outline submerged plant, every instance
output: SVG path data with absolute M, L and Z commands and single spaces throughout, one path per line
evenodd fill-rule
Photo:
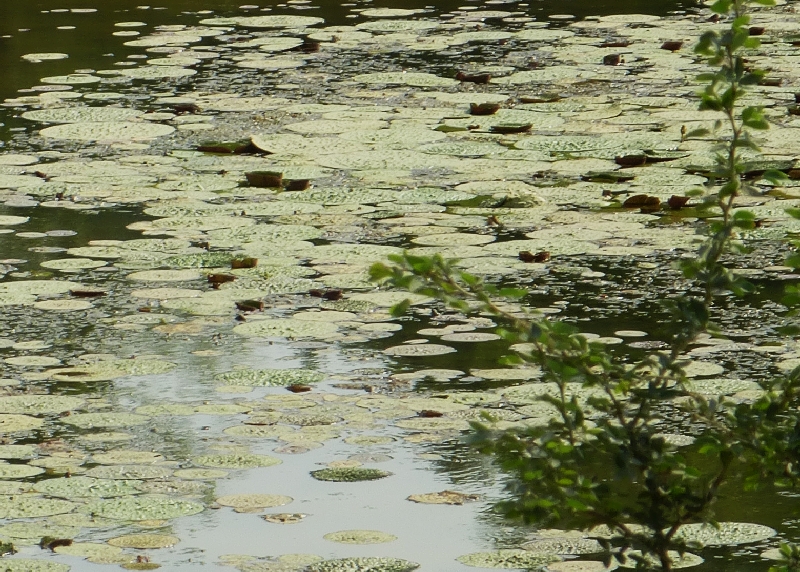
M 722 488 L 732 480 L 743 480 L 746 489 L 755 489 L 765 478 L 787 484 L 797 482 L 800 472 L 795 461 L 800 450 L 799 368 L 780 379 L 764 382 L 759 396 L 746 402 L 697 393 L 687 382 L 685 352 L 701 333 L 715 333 L 711 309 L 721 293 L 743 294 L 753 287 L 722 261 L 741 250 L 735 239 L 740 231 L 754 228 L 754 214 L 734 209 L 736 197 L 758 191 L 743 179 L 745 168 L 742 151 L 758 151 L 750 132 L 769 127 L 759 107 L 740 105 L 747 88 L 758 83 L 764 74 L 747 67 L 742 53 L 759 45 L 749 32 L 748 0 L 718 0 L 710 9 L 730 23 L 725 30 L 705 32 L 694 50 L 717 69 L 698 78 L 705 83 L 700 107 L 723 115 L 715 124 L 716 160 L 707 188 L 696 193 L 713 216 L 708 227 L 709 235 L 694 258 L 681 264 L 683 275 L 697 286 L 693 291 L 664 301 L 674 328 L 669 349 L 652 353 L 635 362 L 618 359 L 601 344 L 588 340 L 569 324 L 509 310 L 499 299 L 525 297 L 526 290 L 499 289 L 474 275 L 462 271 L 441 256 L 391 255 L 391 265 L 375 264 L 370 271 L 373 279 L 414 293 L 434 297 L 461 313 L 484 312 L 502 321 L 498 334 L 528 349 L 503 359 L 507 365 L 539 364 L 543 381 L 556 385 L 558 392 L 540 398 L 558 411 L 548 426 L 493 431 L 489 425 L 474 422 L 475 442 L 481 451 L 492 454 L 500 467 L 515 478 L 509 483 L 510 498 L 500 505 L 505 514 L 539 524 L 555 523 L 584 530 L 604 525 L 609 538 L 620 539 L 613 555 L 620 561 L 633 560 L 636 567 L 670 571 L 689 547 L 701 545 L 689 534 L 678 534 L 686 523 L 714 522 L 713 506 Z M 697 427 L 695 444 L 681 449 L 663 435 L 659 423 L 680 411 Z M 787 547 L 784 570 L 798 570 L 796 553 Z M 769 171 L 763 177 L 776 182 L 783 174 Z M 575 391 L 576 381 L 590 391 L 588 397 Z M 709 131 L 700 130 L 685 134 L 689 138 L 709 135 Z M 405 312 L 408 302 L 396 305 L 395 313 Z M 771 5 L 773 0 L 753 0 L 752 4 Z

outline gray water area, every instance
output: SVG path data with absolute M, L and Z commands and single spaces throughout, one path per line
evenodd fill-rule
M 220 563 L 221 556 L 233 554 L 260 557 L 305 553 L 325 557 L 394 557 L 417 561 L 426 572 L 474 571 L 454 559 L 470 552 L 514 547 L 534 529 L 503 522 L 490 508 L 502 495 L 503 477 L 454 434 L 429 443 L 407 442 L 408 432 L 386 423 L 345 428 L 342 436 L 367 434 L 393 438 L 391 443 L 354 446 L 337 437 L 300 455 L 274 451 L 282 444 L 270 439 L 235 440 L 222 431 L 243 422 L 245 414 L 199 414 L 157 416 L 143 426 L 114 429 L 130 433 L 131 440 L 115 445 L 77 443 L 84 432 L 67 427 L 57 418 L 48 418 L 47 431 L 25 435 L 25 442 L 73 447 L 88 454 L 111 448 L 161 452 L 169 461 L 190 467 L 191 458 L 220 448 L 279 457 L 282 465 L 231 471 L 228 476 L 211 481 L 201 500 L 213 508 L 169 522 L 124 524 L 104 530 L 82 529 L 78 540 L 97 543 L 126 532 L 174 533 L 181 541 L 171 548 L 128 552 L 146 556 L 170 572 L 229 568 Z M 89 396 L 88 410 L 133 411 L 136 407 L 163 404 L 211 405 L 261 402 L 265 396 L 287 396 L 285 388 L 257 388 L 245 394 L 219 392 L 214 376 L 243 367 L 258 369 L 318 369 L 329 377 L 312 392 L 329 397 L 329 403 L 376 396 L 367 391 L 337 387 L 337 381 L 375 386 L 380 396 L 391 373 L 419 370 L 417 358 L 388 359 L 380 350 L 415 338 L 425 315 L 400 323 L 404 327 L 390 342 L 383 338 L 338 343 L 247 340 L 230 333 L 234 313 L 197 319 L 199 329 L 151 331 L 151 325 L 171 326 L 170 316 L 130 295 L 131 286 L 122 275 L 132 268 L 86 271 L 73 274 L 45 274 L 39 263 L 64 256 L 63 250 L 98 240 L 132 240 L 143 236 L 126 225 L 153 218 L 142 214 L 139 206 L 102 206 L 75 211 L 37 206 L 2 206 L 0 215 L 32 217 L 18 232 L 76 231 L 74 236 L 19 236 L 15 233 L 0 234 L 0 265 L 7 259 L 3 282 L 57 276 L 110 290 L 84 314 L 57 313 L 24 306 L 4 306 L 0 338 L 22 343 L 40 339 L 54 346 L 44 352 L 71 366 L 84 354 L 109 354 L 121 359 L 151 354 L 177 365 L 170 372 L 81 383 L 36 378 L 41 369 L 3 365 L 0 375 L 48 392 Z M 285 13 L 325 17 L 327 25 L 347 25 L 350 12 L 334 2 L 261 6 L 270 10 L 238 8 L 242 2 L 181 0 L 159 2 L 146 9 L 137 8 L 144 0 L 108 2 L 12 2 L 0 5 L 0 99 L 26 95 L 41 77 L 108 67 L 142 51 L 121 45 L 129 38 L 112 36 L 115 22 L 140 20 L 152 27 L 173 24 L 195 25 L 207 9 L 217 16 Z M 600 335 L 611 335 L 618 329 L 646 329 L 658 296 L 682 285 L 666 271 L 657 284 L 648 283 L 648 275 L 623 264 L 606 266 L 600 261 L 576 257 L 564 265 L 591 274 L 583 279 L 544 279 L 536 284 L 547 293 L 530 298 L 533 305 L 551 308 L 566 300 L 566 315 Z M 545 21 L 550 14 L 597 15 L 631 12 L 661 15 L 691 7 L 663 2 L 590 2 L 472 3 L 461 1 L 436 3 L 432 16 L 466 5 L 514 11 Z M 731 496 L 720 501 L 719 519 L 756 522 L 776 527 L 785 539 L 796 536 L 796 524 L 786 516 L 797 514 L 797 499 L 766 490 L 745 500 Z M 308 472 L 359 454 L 384 455 L 390 458 L 365 465 L 392 472 L 392 476 L 372 482 L 337 483 L 314 480 Z M 502 341 L 474 350 L 471 344 L 456 344 L 459 353 L 425 361 L 425 367 L 469 369 L 494 367 L 496 355 L 506 349 Z M 293 497 L 293 503 L 249 515 L 214 505 L 214 498 L 239 493 L 266 493 Z M 3 139 L 13 152 L 42 151 L 41 142 L 29 143 L 30 124 L 14 117 L 18 110 L 0 111 Z M 396 541 L 373 545 L 342 545 L 323 539 L 324 534 L 347 529 L 375 530 L 395 535 Z M 759 321 L 777 320 L 775 308 L 761 299 L 746 301 L 754 307 L 751 316 L 729 325 L 754 330 L 749 339 L 761 342 L 774 340 L 774 332 L 758 330 Z M 449 391 L 477 391 L 502 387 L 505 382 L 472 379 L 440 383 L 426 379 L 416 386 L 426 396 Z M 410 495 L 445 490 L 481 495 L 481 501 L 457 506 L 416 504 L 405 499 Z M 111 570 L 114 564 L 95 564 L 76 557 L 48 553 L 21 541 L 19 555 L 70 564 L 75 571 Z M 757 555 L 775 541 L 736 550 L 736 571 L 765 571 L 769 565 Z M 705 572 L 731 570 L 731 549 L 705 551 L 706 563 L 696 570 Z M 261 515 L 280 512 L 304 513 L 308 516 L 295 525 L 264 522 Z M 35 52 L 65 52 L 69 59 L 37 63 L 21 61 L 20 55 Z M 309 303 L 294 294 L 270 299 L 278 310 L 292 311 L 295 305 Z M 127 103 L 145 100 L 142 87 L 128 91 Z M 675 257 L 647 258 L 649 262 L 666 268 Z M 598 292 L 629 290 L 599 302 Z M 425 1 L 403 2 L 402 8 L 426 8 Z M 80 146 L 53 145 L 64 152 L 83 152 Z M 650 287 L 656 292 L 643 296 L 631 291 Z M 777 250 L 769 254 L 777 265 L 783 253 Z M 750 375 L 757 375 L 762 363 L 751 364 Z M 71 9 L 98 8 L 90 13 L 63 11 Z M 2 358 L 23 351 L 3 349 Z M 408 397 L 413 387 L 405 387 L 397 394 Z M 581 286 L 577 296 L 571 298 L 576 281 Z M 356 7 L 374 7 L 365 1 Z

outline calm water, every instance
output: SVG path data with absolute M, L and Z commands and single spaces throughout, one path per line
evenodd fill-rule
M 405 445 L 379 450 L 395 457 L 383 468 L 403 473 L 403 480 L 389 480 L 353 487 L 295 480 L 297 473 L 306 471 L 308 462 L 302 455 L 286 456 L 282 466 L 249 471 L 245 477 L 219 482 L 215 495 L 262 489 L 267 480 L 276 493 L 288 494 L 299 499 L 289 510 L 314 514 L 300 529 L 289 526 L 270 528 L 268 541 L 255 515 L 244 516 L 224 511 L 211 511 L 179 521 L 174 530 L 185 542 L 174 554 L 160 559 L 166 570 L 197 570 L 199 561 L 209 565 L 222 553 L 238 553 L 262 555 L 279 552 L 324 552 L 330 556 L 346 556 L 353 553 L 348 547 L 321 543 L 317 539 L 327 532 L 349 527 L 343 521 L 358 523 L 359 528 L 384 530 L 395 525 L 402 533 L 401 540 L 386 547 L 359 548 L 359 555 L 418 555 L 428 571 L 468 570 L 453 559 L 469 551 L 491 548 L 493 538 L 510 539 L 520 534 L 489 514 L 486 503 L 478 507 L 421 508 L 404 500 L 407 495 L 454 486 L 499 495 L 499 487 L 483 461 L 453 443 L 431 447 L 429 452 L 442 454 L 442 458 L 422 466 L 413 447 Z M 43 1 L 0 0 L 0 99 L 23 94 L 43 77 L 85 70 L 108 68 L 141 50 L 122 46 L 129 38 L 112 36 L 117 22 L 142 20 L 149 30 L 163 24 L 196 24 L 199 11 L 211 11 L 218 16 L 275 12 L 322 16 L 328 25 L 351 23 L 348 9 L 335 2 L 324 1 L 291 5 L 263 5 L 259 8 L 240 8 L 242 0 L 173 0 L 156 2 L 146 9 L 140 6 L 147 0 Z M 327 371 L 346 372 L 354 369 L 348 358 L 335 352 L 309 357 L 307 352 L 247 343 L 242 347 L 222 346 L 225 351 L 241 350 L 241 355 L 206 360 L 186 359 L 185 348 L 162 341 L 145 349 L 164 354 L 181 365 L 180 380 L 200 379 L 207 370 L 242 362 L 280 368 L 323 364 Z M 128 239 L 140 236 L 123 228 L 131 221 L 143 218 L 133 209 L 96 213 L 65 212 L 59 209 L 15 208 L 13 214 L 33 217 L 26 230 L 41 231 L 63 228 L 76 230 L 77 237 L 48 239 L 44 246 L 66 248 L 97 239 Z M 660 15 L 693 7 L 687 3 L 641 0 L 589 2 L 533 1 L 529 3 L 491 2 L 480 6 L 519 12 L 544 21 L 551 15 L 571 14 L 576 17 L 630 12 Z M 745 501 L 727 498 L 720 503 L 719 519 L 752 521 L 774 526 L 789 534 L 795 526 L 785 515 L 797 512 L 798 499 L 777 497 L 772 490 L 750 498 Z M 204 399 L 211 391 L 201 385 L 188 391 L 169 376 L 161 376 L 141 387 L 137 380 L 119 382 L 109 394 L 123 403 L 141 400 L 155 402 L 167 395 L 174 400 Z M 190 426 L 170 427 L 171 433 L 163 436 L 175 453 L 194 447 L 201 427 L 219 430 L 222 424 L 211 415 L 193 420 Z M 36 262 L 35 255 L 27 254 L 27 245 L 0 234 L 0 257 L 26 257 Z M 24 53 L 64 52 L 70 59 L 33 64 L 20 59 Z M 321 464 L 353 452 L 340 444 L 327 446 L 315 459 Z M 21 124 L 0 107 L 1 138 L 8 139 Z M 357 7 L 430 7 L 425 1 L 409 0 L 402 3 L 357 2 Z M 723 551 L 705 553 L 709 559 L 703 570 L 728 570 Z M 756 556 L 737 560 L 737 570 L 766 571 L 767 565 Z M 478 3 L 459 0 L 438 2 L 432 9 L 435 14 Z M 465 367 L 461 356 L 440 359 L 437 367 Z M 190 346 L 197 351 L 216 347 L 204 339 Z M 107 568 L 83 563 L 72 570 L 102 570 Z M 633 319 L 624 325 L 632 330 L 644 326 Z M 253 447 L 253 453 L 270 453 L 267 445 Z M 365 361 L 362 366 L 383 367 L 380 361 Z M 68 11 L 96 7 L 98 12 L 86 13 Z M 392 526 L 387 526 L 385 513 L 393 514 Z M 620 328 L 619 320 L 607 329 Z

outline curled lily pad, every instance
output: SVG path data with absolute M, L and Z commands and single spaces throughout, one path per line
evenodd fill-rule
M 480 499 L 480 495 L 463 493 L 449 490 L 445 490 L 436 493 L 414 494 L 407 497 L 407 500 L 424 504 L 439 504 L 462 505 L 468 502 L 473 502 Z
M 348 544 L 374 544 L 390 542 L 397 540 L 397 537 L 391 534 L 373 530 L 346 530 L 325 534 L 322 538 L 334 542 Z
M 303 572 L 409 572 L 418 568 L 419 564 L 401 559 L 391 558 L 369 557 L 362 557 L 358 558 L 349 558 L 326 560 L 308 565 Z
M 329 468 L 310 472 L 316 480 L 339 482 L 349 482 L 378 480 L 392 475 L 392 473 L 372 468 L 350 467 L 340 467 L 336 468 Z
M 142 520 L 165 520 L 200 513 L 205 507 L 198 503 L 163 495 L 138 495 L 98 501 L 86 505 L 85 510 L 94 515 L 112 519 L 141 521 Z

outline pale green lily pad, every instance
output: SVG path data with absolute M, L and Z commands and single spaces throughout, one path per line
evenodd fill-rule
M 447 87 L 459 84 L 458 80 L 440 77 L 430 73 L 410 72 L 379 72 L 355 76 L 353 80 L 358 82 L 370 84 L 392 84 L 407 85 L 417 87 Z
M 729 522 L 720 522 L 718 528 L 711 524 L 688 524 L 681 526 L 675 536 L 675 540 L 681 540 L 691 545 L 710 546 L 729 546 L 761 541 L 775 536 L 778 532 L 767 526 L 751 523 Z
M 748 380 L 721 378 L 713 378 L 711 379 L 696 379 L 688 380 L 685 384 L 686 390 L 716 397 L 720 395 L 731 395 L 743 391 L 756 391 L 761 389 L 760 385 L 756 382 Z
M 104 544 L 85 542 L 74 542 L 67 546 L 59 546 L 54 549 L 54 553 L 84 558 L 94 562 L 105 563 L 122 556 L 122 549 Z
M 37 467 L 24 464 L 16 464 L 0 463 L 0 479 L 21 479 L 31 477 L 45 472 L 44 468 Z
M 330 468 L 313 471 L 310 473 L 316 480 L 339 482 L 347 482 L 368 481 L 381 479 L 392 475 L 392 473 L 372 468 L 350 467 L 339 467 L 337 468 Z
M 162 495 L 138 495 L 94 502 L 87 505 L 84 510 L 102 517 L 120 520 L 163 520 L 196 514 L 204 510 L 204 506 L 198 503 Z
M 483 568 L 495 568 L 541 570 L 545 568 L 547 564 L 561 560 L 559 557 L 552 554 L 546 554 L 531 552 L 519 549 L 507 549 L 495 551 L 474 553 L 459 556 L 456 560 L 468 566 Z
M 40 136 L 47 138 L 80 141 L 130 141 L 147 140 L 168 135 L 175 131 L 174 127 L 152 123 L 116 122 L 89 122 L 85 123 L 70 123 L 53 126 L 40 130 Z
M 262 16 L 246 16 L 227 18 L 213 18 L 201 20 L 199 23 L 204 26 L 229 26 L 234 25 L 249 28 L 303 28 L 313 26 L 324 22 L 323 18 L 307 16 L 285 15 L 266 15 Z
M 405 560 L 393 558 L 379 557 L 356 557 L 349 558 L 326 560 L 316 563 L 311 564 L 302 570 L 305 572 L 409 572 L 418 568 L 419 564 Z
M 293 500 L 290 496 L 280 495 L 256 494 L 234 494 L 217 498 L 216 502 L 221 505 L 239 509 L 266 508 L 281 506 L 291 503 Z
M 265 455 L 245 454 L 237 454 L 223 455 L 206 455 L 194 458 L 193 462 L 198 465 L 208 467 L 212 467 L 238 469 L 261 467 L 267 467 L 281 464 L 282 460 Z
M 424 504 L 435 504 L 462 505 L 468 502 L 473 502 L 480 499 L 480 495 L 462 493 L 455 491 L 446 490 L 434 493 L 412 494 L 406 499 L 414 502 Z
M 214 380 L 230 385 L 261 386 L 284 386 L 298 384 L 318 383 L 325 378 L 324 374 L 315 370 L 303 369 L 285 369 L 259 370 L 241 369 L 216 375 Z
M 0 459 L 23 459 L 31 457 L 36 454 L 37 448 L 32 445 L 18 445 L 0 445 Z
M 45 268 L 70 272 L 74 272 L 86 269 L 92 269 L 101 267 L 107 264 L 106 262 L 84 258 L 70 258 L 66 259 L 56 259 L 43 262 L 40 265 Z
M 574 555 L 591 554 L 603 552 L 603 547 L 599 542 L 593 539 L 585 538 L 543 538 L 524 543 L 521 547 L 526 550 L 538 553 L 549 553 L 561 555 Z
M 178 78 L 191 76 L 197 74 L 196 70 L 178 66 L 155 65 L 149 66 L 120 70 L 121 75 L 132 79 L 145 80 L 160 80 L 170 78 Z
M 115 107 L 64 107 L 60 108 L 43 109 L 25 112 L 20 117 L 34 121 L 54 123 L 106 122 L 111 121 L 124 121 L 141 116 L 143 112 L 135 109 Z
M 162 404 L 158 404 L 146 405 L 136 408 L 135 413 L 149 416 L 170 415 L 191 415 L 195 413 L 195 407 L 183 404 L 177 404 L 166 403 Z
M 96 453 L 92 456 L 94 461 L 105 465 L 114 464 L 146 464 L 159 462 L 164 460 L 163 456 L 157 453 L 147 451 L 125 450 L 117 450 L 104 453 Z
M 235 326 L 233 332 L 246 337 L 270 337 L 299 338 L 316 338 L 325 339 L 337 333 L 338 327 L 335 323 L 321 322 L 313 322 L 288 318 L 275 318 L 248 322 Z
M 669 551 L 669 556 L 672 562 L 672 568 L 675 569 L 693 567 L 701 564 L 705 561 L 702 557 L 688 552 L 681 554 L 676 551 Z M 629 557 L 633 554 L 641 556 L 641 552 L 631 550 L 626 553 L 627 559 L 625 563 L 620 563 L 620 567 L 629 568 L 637 568 L 637 562 Z M 655 569 L 660 568 L 660 564 L 656 558 L 649 554 L 646 559 L 651 569 Z
M 26 415 L 8 414 L 0 414 L 0 433 L 8 433 L 31 430 L 40 428 L 45 422 L 41 419 Z
M 138 481 L 107 479 L 99 479 L 83 476 L 75 476 L 66 478 L 47 479 L 34 484 L 34 490 L 51 496 L 69 499 L 94 498 L 108 498 L 138 494 L 139 492 L 134 486 Z
M 136 414 L 119 412 L 117 413 L 84 413 L 63 417 L 62 422 L 84 429 L 125 427 L 135 425 L 141 425 L 148 422 L 150 418 L 146 416 Z
M 76 409 L 82 406 L 86 401 L 79 397 L 59 395 L 16 395 L 10 396 L 0 397 L 0 413 L 40 414 L 53 413 L 60 413 Z
M 31 219 L 28 217 L 17 216 L 7 215 L 0 215 L 0 226 L 11 226 L 26 223 Z
M 181 479 L 198 480 L 212 480 L 224 477 L 228 475 L 227 471 L 211 469 L 203 469 L 196 468 L 192 469 L 182 469 L 174 472 L 174 476 Z
M 376 530 L 343 530 L 326 534 L 322 537 L 326 540 L 339 543 L 348 544 L 375 544 L 391 542 L 397 540 L 396 536 Z
M 121 548 L 150 549 L 168 548 L 177 544 L 180 540 L 175 536 L 160 534 L 151 534 L 143 533 L 141 534 L 130 534 L 112 538 L 106 541 L 109 545 Z
M 15 558 L 13 559 L 4 559 L 3 564 L 4 572 L 67 572 L 71 569 L 69 565 L 64 564 L 48 560 Z
M 0 518 L 7 519 L 12 519 L 42 517 L 72 512 L 79 505 L 69 501 L 57 499 L 49 499 L 30 494 L 24 494 L 22 495 L 12 495 L 0 497 Z
M 59 359 L 47 356 L 33 356 L 30 355 L 26 356 L 16 356 L 4 359 L 3 361 L 7 364 L 24 367 L 41 367 L 57 365 L 61 363 Z
M 42 310 L 59 311 L 75 311 L 86 310 L 93 307 L 92 303 L 84 300 L 71 300 L 45 300 L 33 303 L 34 307 Z
M 39 539 L 45 536 L 49 536 L 55 538 L 73 538 L 80 532 L 79 528 L 74 526 L 54 525 L 46 522 L 34 521 L 28 522 L 13 522 L 4 526 L 0 527 L 0 534 L 7 537 L 27 539 Z
M 193 270 L 150 270 L 131 273 L 127 277 L 129 280 L 142 281 L 165 282 L 198 280 L 202 277 L 199 273 Z
M 143 479 L 163 479 L 172 475 L 172 470 L 166 467 L 151 465 L 101 465 L 91 469 L 86 472 L 86 476 L 99 479 L 110 479 L 129 480 L 131 481 Z
M 422 357 L 442 355 L 457 352 L 455 348 L 439 344 L 411 344 L 394 346 L 384 350 L 385 355 L 409 357 Z

